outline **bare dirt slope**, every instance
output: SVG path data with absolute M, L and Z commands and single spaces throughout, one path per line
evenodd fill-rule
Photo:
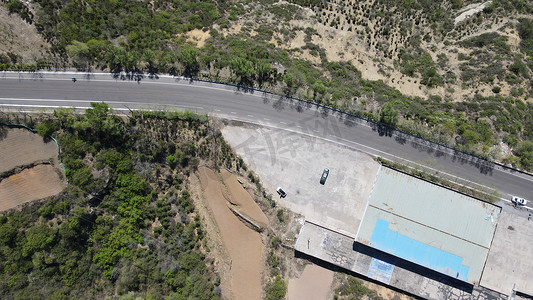
M 0 6 L 0 53 L 5 53 L 10 52 L 18 54 L 22 56 L 20 63 L 30 64 L 42 59 L 48 51 L 50 47 L 48 43 L 38 33 L 34 25 L 30 25 L 15 14 L 10 15 L 8 11 L 4 6 Z
M 245 190 L 244 190 L 242 185 L 240 184 L 235 176 L 226 170 L 221 170 L 221 174 L 224 183 L 231 195 L 231 198 L 236 206 L 238 211 L 263 227 L 267 226 L 268 222 L 268 219 L 259 207 L 254 201 L 249 193 Z
M 229 295 L 233 299 L 261 299 L 261 273 L 263 265 L 262 253 L 263 249 L 263 245 L 259 233 L 253 230 L 248 227 L 234 215 L 228 207 L 227 194 L 225 195 L 224 186 L 218 176 L 210 169 L 202 166 L 198 171 L 204 199 L 215 221 L 224 246 L 230 258 L 230 282 L 231 292 L 225 294 Z M 231 202 L 242 203 L 246 206 L 253 205 L 247 202 L 251 199 L 240 198 L 232 198 Z M 244 212 L 252 216 L 253 212 Z
M 25 129 L 0 127 L 0 211 L 10 209 L 24 203 L 40 199 L 58 194 L 66 186 L 66 180 L 63 171 L 58 160 L 58 150 L 56 144 L 52 141 L 44 141 L 42 137 Z
M 334 275 L 334 272 L 330 270 L 313 264 L 308 264 L 305 268 L 302 274 L 297 278 L 292 278 L 289 280 L 288 291 L 288 300 L 309 299 L 328 299 L 333 297 L 327 297 L 331 294 L 330 290 Z
M 484 13 L 483 8 L 489 5 L 491 1 L 481 1 L 466 7 L 469 1 L 461 8 L 451 8 L 448 1 L 438 1 L 431 11 L 440 10 L 450 12 L 446 17 L 436 18 L 429 11 L 411 10 L 399 1 L 370 1 L 336 0 L 334 1 L 303 1 L 279 1 L 273 4 L 263 5 L 255 2 L 244 7 L 245 14 L 226 28 L 220 28 L 223 35 L 247 35 L 253 38 L 256 33 L 266 28 L 274 33 L 270 41 L 273 46 L 289 50 L 292 57 L 308 60 L 317 67 L 321 64 L 321 58 L 318 52 L 308 50 L 317 46 L 324 51 L 325 57 L 331 62 L 349 61 L 362 73 L 363 78 L 370 80 L 381 80 L 386 84 L 397 89 L 406 95 L 424 97 L 431 95 L 438 95 L 454 101 L 460 101 L 475 94 L 487 96 L 493 95 L 492 86 L 501 86 L 500 95 L 510 95 L 512 89 L 529 89 L 527 80 L 506 80 L 514 75 L 507 70 L 513 62 L 513 58 L 521 55 L 517 46 L 520 40 L 517 34 L 518 18 L 531 18 L 521 14 L 510 17 L 501 8 L 493 13 Z M 465 38 L 477 37 L 485 33 L 498 33 L 512 52 L 503 55 L 487 52 L 489 59 L 478 61 L 474 58 L 491 47 L 478 48 L 462 44 Z M 423 53 L 430 56 L 431 64 L 443 79 L 444 83 L 436 85 L 424 83 L 423 74 L 427 68 L 413 73 L 408 72 L 402 66 L 402 56 L 415 50 L 419 51 L 413 62 L 419 63 Z M 492 79 L 481 76 L 490 65 L 499 75 Z M 460 54 L 468 58 L 459 60 Z M 303 7 L 294 3 L 305 3 Z
M 8 171 L 16 167 L 30 164 L 37 161 L 48 160 L 56 157 L 58 152 L 56 144 L 51 140 L 44 142 L 42 137 L 25 129 L 19 129 L 17 128 L 9 129 L 5 127 L 0 127 L 0 173 Z
M 35 200 L 58 194 L 64 187 L 64 181 L 62 177 L 59 173 L 62 170 L 59 170 L 52 165 L 39 165 L 29 169 L 23 170 L 22 172 L 13 175 L 1 181 L 0 182 L 0 211 L 2 211 L 13 208 L 21 204 Z

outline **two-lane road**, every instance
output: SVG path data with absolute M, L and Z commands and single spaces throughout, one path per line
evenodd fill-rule
M 410 136 L 395 132 L 387 132 L 373 123 L 334 112 L 324 110 L 313 105 L 305 105 L 299 101 L 284 99 L 268 94 L 239 90 L 231 86 L 199 82 L 191 82 L 185 79 L 162 76 L 155 78 L 143 78 L 139 81 L 123 77 L 114 78 L 111 74 L 97 73 L 88 75 L 79 73 L 73 75 L 69 73 L 0 73 L 0 108 L 14 110 L 39 108 L 74 107 L 85 108 L 90 106 L 90 102 L 104 101 L 116 110 L 143 109 L 183 109 L 229 119 L 238 120 L 291 131 L 327 140 L 391 160 L 423 168 L 427 171 L 444 176 L 458 183 L 468 185 L 478 189 L 485 187 L 497 189 L 504 199 L 510 199 L 510 194 L 533 200 L 533 176 L 511 170 Z M 72 76 L 77 78 L 76 83 L 71 80 Z

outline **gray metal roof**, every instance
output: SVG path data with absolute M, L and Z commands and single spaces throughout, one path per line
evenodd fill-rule
M 474 284 L 479 283 L 483 269 L 495 230 L 500 208 L 473 198 L 388 168 L 380 168 L 362 221 L 356 237 L 356 241 L 453 277 Z

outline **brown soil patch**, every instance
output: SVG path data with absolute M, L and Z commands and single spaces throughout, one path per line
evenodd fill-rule
M 216 273 L 217 273 L 220 279 L 220 285 L 221 299 L 232 299 L 231 284 L 231 278 L 230 274 L 231 270 L 231 260 L 225 248 L 220 234 L 220 230 L 217 225 L 213 215 L 204 198 L 205 198 L 198 175 L 198 173 L 193 173 L 189 178 L 191 182 L 190 186 L 192 193 L 195 206 L 201 219 L 202 225 L 208 237 L 206 240 L 206 251 L 208 256 L 213 259 Z
M 368 288 L 377 292 L 378 296 L 386 300 L 406 300 L 415 299 L 413 298 L 400 292 L 395 291 L 385 286 L 368 281 L 363 280 L 363 284 Z
M 303 272 L 299 278 L 290 278 L 288 286 L 288 300 L 307 299 L 328 299 L 329 297 L 331 286 L 334 275 L 333 271 L 323 268 L 313 264 L 308 264 L 305 268 Z
M 261 278 L 263 245 L 259 233 L 252 230 L 243 223 L 232 213 L 224 196 L 224 187 L 217 176 L 212 170 L 205 167 L 200 167 L 198 173 L 205 200 L 220 232 L 223 244 L 229 255 L 231 260 L 230 272 L 231 278 L 230 282 L 231 290 L 230 294 L 232 299 L 261 299 Z M 244 207 L 249 205 L 247 198 L 232 198 L 232 202 L 237 203 L 242 203 Z
M 8 129 L 4 127 L 0 127 L 0 173 L 8 171 L 18 166 L 30 164 L 37 161 L 48 160 L 57 157 L 58 150 L 56 144 L 52 141 L 45 143 L 42 137 L 27 130 L 23 129 Z
M 5 179 L 0 182 L 0 211 L 6 210 L 27 202 L 58 194 L 64 187 L 64 182 L 59 174 L 62 172 L 51 165 L 39 165 L 30 169 L 26 169 L 19 173 L 11 176 Z
M 187 38 L 187 41 L 196 44 L 196 47 L 200 48 L 204 46 L 205 45 L 205 41 L 210 37 L 210 32 L 208 31 L 204 31 L 199 29 L 195 29 L 190 31 L 186 34 Z
M 235 209 L 245 216 L 253 221 L 258 223 L 263 228 L 267 226 L 268 220 L 264 213 L 254 201 L 250 194 L 244 189 L 235 176 L 226 170 L 222 170 L 221 174 L 223 181 L 231 195 L 232 202 L 236 205 Z
M 4 6 L 0 6 L 0 53 L 12 52 L 21 55 L 23 60 L 18 63 L 34 63 L 38 60 L 47 56 L 46 53 L 50 47 L 48 43 L 39 35 L 35 27 L 27 23 L 16 14 L 9 15 L 8 11 Z
M 224 37 L 228 36 L 229 35 L 234 35 L 240 33 L 242 26 L 243 25 L 239 23 L 239 21 L 237 21 L 237 22 L 232 24 L 231 27 L 222 31 Z M 217 28 L 218 26 L 214 27 Z

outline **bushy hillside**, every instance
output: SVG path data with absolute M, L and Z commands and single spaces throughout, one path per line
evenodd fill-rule
M 99 299 L 121 297 L 159 299 L 169 296 L 175 299 L 216 299 L 220 296 L 219 281 L 214 269 L 213 258 L 208 256 L 205 247 L 205 233 L 196 213 L 189 187 L 188 175 L 196 169 L 199 163 L 204 161 L 216 165 L 234 157 L 221 148 L 220 135 L 211 129 L 206 117 L 184 113 L 138 113 L 128 119 L 111 115 L 107 105 L 94 103 L 84 116 L 64 109 L 58 111 L 36 127 L 41 134 L 53 134 L 61 144 L 62 154 L 70 184 L 60 195 L 39 203 L 28 204 L 18 211 L 4 212 L 0 215 L 0 299 Z M 36 118 L 30 118 L 28 122 L 35 122 Z

